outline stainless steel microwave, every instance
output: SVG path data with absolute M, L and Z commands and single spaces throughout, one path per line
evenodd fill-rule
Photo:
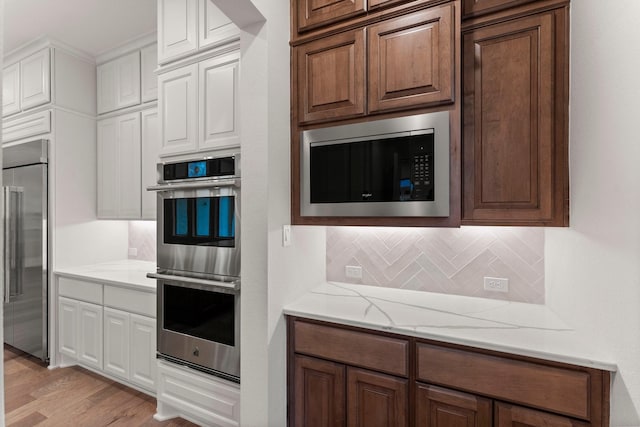
M 302 131 L 301 139 L 301 215 L 324 217 L 338 216 L 353 217 L 387 216 L 394 217 L 449 217 L 449 187 L 450 147 L 449 112 L 445 111 Z

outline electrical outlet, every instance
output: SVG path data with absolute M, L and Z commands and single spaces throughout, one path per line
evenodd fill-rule
M 282 245 L 283 247 L 287 247 L 291 245 L 291 226 L 289 225 L 283 225 L 282 232 Z
M 133 247 L 128 249 L 128 255 L 134 257 L 138 256 L 137 255 L 137 248 L 136 248 Z
M 345 266 L 345 274 L 347 278 L 360 279 L 362 278 L 362 268 L 359 266 Z
M 504 278 L 484 277 L 484 290 L 488 291 L 497 292 L 508 292 L 508 278 Z

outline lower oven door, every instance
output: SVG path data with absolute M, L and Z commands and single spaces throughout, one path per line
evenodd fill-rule
M 187 277 L 152 274 L 149 276 L 157 279 L 157 298 L 158 330 L 157 343 L 159 356 L 238 382 L 240 374 L 240 302 L 239 285 Z

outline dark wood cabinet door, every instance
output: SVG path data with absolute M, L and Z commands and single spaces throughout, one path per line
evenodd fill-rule
M 295 0 L 297 9 L 298 31 L 303 31 L 345 19 L 351 17 L 366 13 L 365 0 Z
M 414 0 L 368 0 L 368 10 L 372 11 L 382 7 L 394 6 L 402 3 L 406 3 Z
M 454 78 L 454 4 L 447 4 L 372 25 L 368 29 L 368 71 L 369 75 L 368 98 L 370 112 L 419 107 L 453 102 Z
M 495 413 L 496 427 L 587 427 L 589 424 L 576 421 L 570 418 L 564 417 L 522 407 L 503 403 L 496 403 L 495 408 Z
M 324 38 L 296 47 L 298 76 L 297 85 L 299 115 L 300 121 L 304 123 L 363 115 L 365 111 L 365 62 L 364 29 L 359 29 Z
M 417 388 L 416 401 L 416 427 L 492 427 L 492 401 L 488 399 L 473 395 L 454 391 L 430 385 L 419 384 Z
M 345 365 L 326 361 L 319 359 L 295 355 L 294 418 L 296 427 L 344 427 L 346 419 L 345 404 Z
M 463 224 L 530 225 L 568 226 L 568 169 L 567 156 L 568 74 L 568 51 L 566 35 L 566 8 L 560 9 L 473 30 L 463 35 L 463 180 Z
M 512 7 L 529 2 L 535 1 L 537 0 L 462 0 L 463 12 L 463 17 L 479 15 L 480 14 L 488 13 Z
M 354 368 L 347 368 L 347 418 L 349 427 L 408 427 L 408 384 L 406 380 L 366 370 Z

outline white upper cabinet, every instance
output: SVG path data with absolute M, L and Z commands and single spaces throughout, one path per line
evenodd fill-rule
M 177 58 L 196 52 L 198 48 L 197 23 L 197 0 L 158 0 L 158 57 L 159 63 L 165 63 Z
M 20 111 L 20 63 L 16 63 L 4 69 L 3 74 L 2 100 L 3 110 L 3 116 L 7 116 L 16 113 Z
M 147 187 L 157 184 L 157 163 L 159 160 L 159 145 L 160 137 L 158 108 L 141 111 L 142 156 L 141 160 L 142 180 L 142 219 L 148 219 L 155 220 L 157 211 L 156 206 L 156 195 L 154 192 L 146 191 Z
M 158 65 L 157 52 L 157 43 L 144 48 L 140 50 L 141 56 L 141 97 L 143 103 L 156 100 L 158 95 L 158 88 L 157 77 L 155 71 Z
M 221 12 L 217 6 L 210 0 L 199 0 L 199 48 L 222 44 L 238 37 L 239 30 L 225 14 Z
M 199 149 L 215 149 L 239 146 L 238 123 L 238 88 L 239 66 L 239 52 L 203 61 L 199 65 L 199 104 L 200 138 Z
M 141 100 L 140 73 L 140 52 L 136 51 L 111 61 L 102 64 L 97 67 L 98 114 L 102 114 L 108 112 L 135 105 L 140 104 Z
M 161 154 L 166 155 L 186 153 L 197 150 L 198 135 L 197 128 L 198 124 L 197 107 L 198 95 L 197 91 L 198 75 L 198 63 L 168 72 L 159 76 L 158 80 L 159 88 L 159 98 L 161 133 Z
M 50 53 L 50 49 L 46 48 L 27 57 L 18 62 L 7 67 L 3 71 L 3 116 L 7 116 L 13 114 L 51 102 Z
M 24 59 L 20 63 L 20 99 L 21 109 L 24 110 L 45 104 L 51 101 L 50 79 L 50 49 L 47 48 Z

